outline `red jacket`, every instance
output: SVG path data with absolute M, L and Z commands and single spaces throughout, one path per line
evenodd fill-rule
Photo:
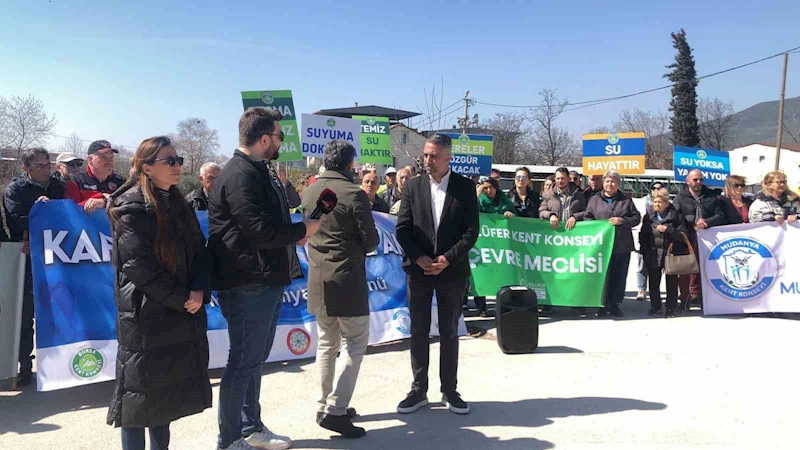
M 85 201 L 91 198 L 102 198 L 104 194 L 111 194 L 125 182 L 125 179 L 113 172 L 106 180 L 101 182 L 93 174 L 90 167 L 86 166 L 84 170 L 72 176 L 70 181 L 66 184 L 66 198 L 71 199 L 80 205 L 84 205 Z

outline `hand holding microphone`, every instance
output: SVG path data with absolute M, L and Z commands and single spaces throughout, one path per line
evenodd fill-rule
M 322 215 L 330 213 L 335 207 L 338 202 L 338 199 L 335 193 L 326 187 L 320 194 L 315 208 L 309 216 L 302 221 L 306 227 L 306 239 L 317 232 L 320 226 L 320 219 Z

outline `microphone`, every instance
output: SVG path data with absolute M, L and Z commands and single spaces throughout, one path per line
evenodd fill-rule
M 320 219 L 323 214 L 328 214 L 334 209 L 338 202 L 338 199 L 335 192 L 326 187 L 321 193 L 317 201 L 315 209 L 312 212 L 309 217 L 311 219 Z

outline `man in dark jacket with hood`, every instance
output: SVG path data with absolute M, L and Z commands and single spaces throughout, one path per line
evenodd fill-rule
M 302 193 L 303 212 L 307 216 L 313 211 L 321 192 L 328 188 L 337 194 L 338 202 L 334 210 L 322 218 L 320 232 L 310 238 L 308 244 L 308 311 L 317 317 L 318 339 L 317 363 L 320 374 L 322 394 L 318 402 L 317 423 L 322 427 L 339 433 L 346 437 L 357 438 L 367 434 L 363 428 L 353 426 L 350 417 L 356 413 L 349 406 L 369 339 L 369 305 L 366 269 L 366 255 L 378 247 L 379 239 L 367 194 L 354 182 L 352 170 L 356 150 L 349 142 L 339 140 L 328 143 L 324 152 L 325 173 Z M 343 338 L 346 342 L 342 355 L 342 369 L 334 385 L 337 355 Z
M 711 227 L 725 224 L 725 215 L 717 196 L 704 185 L 702 171 L 695 169 L 687 174 L 686 183 L 673 201 L 673 205 L 683 218 L 689 239 L 696 251 L 697 248 L 697 231 Z M 699 301 L 702 295 L 700 281 L 700 274 L 680 276 L 679 283 L 681 292 L 680 296 L 683 304 L 681 308 L 688 309 L 688 303 L 689 299 Z M 699 252 L 695 251 L 695 255 L 699 255 Z
M 287 448 L 292 444 L 289 438 L 273 434 L 261 423 L 259 402 L 261 382 L 260 364 L 267 359 L 274 339 L 285 286 L 289 285 L 293 277 L 302 277 L 295 253 L 295 243 L 303 243 L 319 229 L 319 220 L 306 219 L 301 223 L 292 224 L 285 195 L 271 162 L 278 158 L 282 139 L 279 123 L 283 116 L 277 111 L 259 107 L 247 109 L 239 121 L 239 148 L 223 169 L 209 196 L 209 232 L 208 247 L 212 254 L 212 289 L 218 289 L 220 308 L 228 323 L 230 350 L 228 362 L 220 385 L 218 449 L 247 448 L 247 444 L 257 448 Z
M 48 152 L 42 148 L 35 148 L 26 151 L 23 156 L 23 166 L 24 174 L 15 178 L 5 189 L 3 199 L 4 211 L 12 242 L 23 242 L 23 251 L 26 255 L 26 273 L 23 300 L 21 335 L 19 349 L 19 359 L 20 369 L 17 383 L 22 387 L 32 382 L 32 354 L 34 343 L 34 308 L 33 287 L 29 249 L 29 214 L 36 201 L 45 201 L 65 198 L 65 183 L 51 176 L 52 168 Z

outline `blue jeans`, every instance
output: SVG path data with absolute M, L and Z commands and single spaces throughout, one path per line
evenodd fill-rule
M 268 358 L 273 343 L 284 292 L 284 287 L 272 287 L 262 283 L 256 283 L 218 292 L 218 298 L 221 312 L 227 321 L 230 346 L 228 362 L 223 374 L 220 386 L 218 422 L 220 431 L 218 442 L 219 448 L 226 448 L 234 442 L 264 429 L 260 416 L 261 364 Z
M 145 450 L 145 428 L 139 428 L 121 427 L 122 450 Z M 160 426 L 148 427 L 150 439 L 150 450 L 168 450 L 170 435 L 169 424 Z
M 645 292 L 647 289 L 648 269 L 644 265 L 643 255 L 641 253 L 637 253 L 638 260 L 637 283 L 638 291 Z

